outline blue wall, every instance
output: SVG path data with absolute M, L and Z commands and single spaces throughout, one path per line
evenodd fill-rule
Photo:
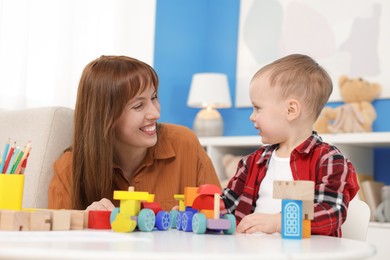
M 236 79 L 237 44 L 238 40 L 239 0 L 157 0 L 156 24 L 154 66 L 160 78 L 160 89 L 159 94 L 162 110 L 161 122 L 177 123 L 192 128 L 192 124 L 198 109 L 190 108 L 186 105 L 192 74 L 200 72 L 218 72 L 228 74 L 230 89 L 234 103 L 234 98 Z M 251 108 L 236 108 L 219 110 L 224 118 L 226 136 L 256 135 L 257 133 L 249 119 Z M 390 185 L 390 173 L 385 163 L 390 159 L 390 149 L 375 149 L 375 178 Z M 390 122 L 389 118 L 390 100 L 379 100 L 374 102 L 377 111 L 378 117 L 373 126 L 375 131 L 390 131 Z M 331 103 L 332 107 L 340 103 Z

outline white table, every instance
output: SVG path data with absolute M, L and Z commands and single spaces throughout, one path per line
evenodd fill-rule
M 83 230 L 81 231 L 63 231 L 39 232 L 35 231 L 15 232 L 0 231 L 0 259 L 37 259 L 41 260 L 48 259 L 102 259 L 106 260 L 125 259 L 198 259 L 235 259 L 316 259 L 366 259 L 376 254 L 375 247 L 365 242 L 322 236 L 313 236 L 309 239 L 297 240 L 283 240 L 279 234 L 270 235 L 260 234 L 249 235 L 245 234 L 223 235 L 210 234 L 200 235 L 175 230 L 146 232 L 118 233 L 110 231 Z

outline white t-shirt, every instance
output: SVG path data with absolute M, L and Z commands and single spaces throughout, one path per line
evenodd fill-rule
M 290 158 L 281 158 L 276 156 L 275 149 L 272 154 L 266 174 L 261 184 L 259 191 L 259 197 L 256 202 L 255 213 L 262 213 L 273 214 L 281 212 L 281 199 L 273 199 L 273 184 L 274 180 L 293 180 L 290 164 Z

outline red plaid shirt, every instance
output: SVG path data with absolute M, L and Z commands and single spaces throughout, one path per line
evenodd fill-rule
M 309 138 L 293 150 L 290 157 L 290 164 L 294 180 L 311 180 L 315 182 L 314 214 L 314 218 L 311 222 L 311 234 L 325 235 L 341 237 L 341 225 L 345 221 L 349 202 L 356 194 L 359 189 L 355 169 L 351 163 L 336 147 L 323 142 L 315 131 Z M 228 185 L 223 191 L 222 199 L 225 201 L 226 212 L 235 214 L 238 224 L 243 217 L 254 212 L 261 183 L 267 172 L 268 165 L 273 151 L 279 146 L 277 145 L 268 145 L 261 147 L 253 153 L 246 156 L 239 162 L 235 176 L 229 181 Z

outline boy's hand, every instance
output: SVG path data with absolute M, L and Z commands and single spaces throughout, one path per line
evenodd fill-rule
M 86 208 L 86 210 L 103 210 L 112 211 L 115 207 L 111 201 L 105 198 L 104 198 L 99 201 L 96 201 L 91 204 L 91 205 Z
M 273 214 L 253 213 L 249 215 L 248 215 L 243 218 L 239 224 L 236 229 L 236 232 L 241 233 L 253 233 L 257 232 L 270 233 L 280 232 L 281 226 L 281 213 Z

